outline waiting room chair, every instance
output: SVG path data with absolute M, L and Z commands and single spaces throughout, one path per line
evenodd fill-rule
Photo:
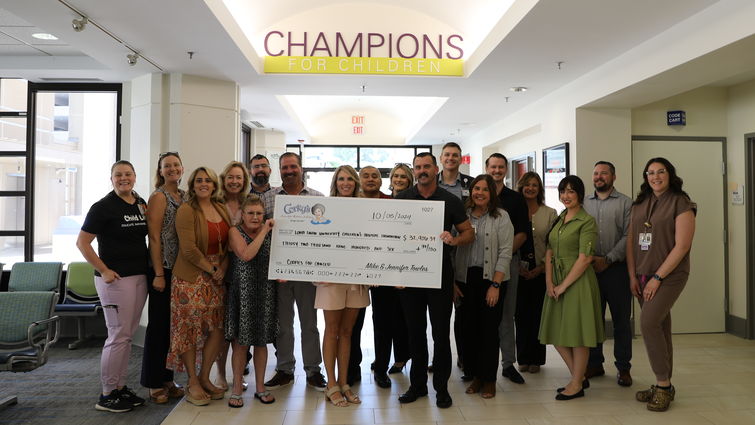
M 65 282 L 65 287 L 66 295 L 63 303 L 56 305 L 55 313 L 62 317 L 75 317 L 77 321 L 77 340 L 67 346 L 71 350 L 75 349 L 87 339 L 85 328 L 85 323 L 86 317 L 97 317 L 102 310 L 102 307 L 96 291 L 94 277 L 94 268 L 88 262 L 72 262 L 68 266 Z
M 51 291 L 15 291 L 13 292 L 0 292 L 0 371 L 25 372 L 38 368 L 47 362 L 49 348 L 59 339 L 59 317 L 52 315 L 58 294 Z M 0 400 L 0 408 L 17 403 L 17 397 L 11 396 Z
M 53 291 L 59 294 L 61 298 L 59 302 L 63 302 L 64 292 L 61 281 L 63 263 L 59 262 L 18 262 L 12 266 L 8 287 L 8 292 L 23 291 Z

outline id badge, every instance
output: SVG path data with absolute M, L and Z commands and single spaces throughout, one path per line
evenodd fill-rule
M 468 197 L 470 195 L 470 191 L 467 189 L 462 189 L 461 194 L 462 192 L 462 197 Z
M 639 244 L 642 251 L 648 251 L 652 243 L 652 233 L 647 232 L 649 233 L 639 233 Z

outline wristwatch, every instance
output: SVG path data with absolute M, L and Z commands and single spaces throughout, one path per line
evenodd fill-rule
M 500 288 L 500 283 L 498 283 L 491 281 L 491 285 L 489 286 L 493 286 L 491 287 L 498 289 Z
M 661 276 L 656 273 L 657 274 L 655 274 L 651 277 L 655 279 L 660 282 L 661 282 L 665 279 L 661 277 Z

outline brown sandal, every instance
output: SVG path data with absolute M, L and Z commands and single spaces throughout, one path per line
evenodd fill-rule
M 495 397 L 496 393 L 496 383 L 494 382 L 487 382 L 483 384 L 482 383 L 481 397 L 484 399 L 490 399 Z
M 349 385 L 342 385 L 341 388 L 342 393 L 348 403 L 355 404 L 361 404 L 361 400 L 358 395 L 354 393 Z
M 168 397 L 171 398 L 180 398 L 184 396 L 185 394 L 185 390 L 182 386 L 177 384 L 175 382 L 165 387 L 166 392 Z
M 467 394 L 474 394 L 479 392 L 481 387 L 482 383 L 479 378 L 474 378 L 472 382 L 467 388 L 465 392 Z
M 149 399 L 152 403 L 159 404 L 164 404 L 168 402 L 169 395 L 165 388 L 158 389 L 149 389 Z
M 339 407 L 344 407 L 348 406 L 348 402 L 341 392 L 341 388 L 337 385 L 330 388 L 331 389 L 326 389 L 325 394 L 327 400 L 331 402 L 334 406 Z

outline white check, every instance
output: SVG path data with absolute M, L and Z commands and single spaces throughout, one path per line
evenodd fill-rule
M 439 236 L 443 231 L 443 224 L 445 203 L 436 201 L 398 200 L 360 198 L 293 196 L 279 195 L 275 197 L 275 225 L 273 229 L 268 279 L 385 285 L 430 288 L 441 288 L 443 246 Z

